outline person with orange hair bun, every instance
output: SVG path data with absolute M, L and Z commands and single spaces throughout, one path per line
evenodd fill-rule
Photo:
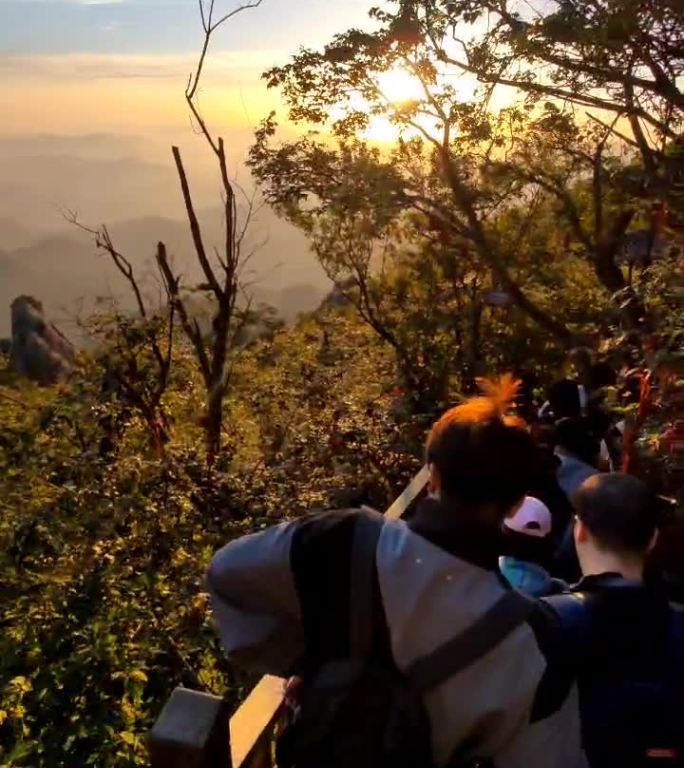
M 426 459 L 431 471 L 430 488 L 433 496 L 438 495 L 452 509 L 458 509 L 462 525 L 488 526 L 490 534 L 483 539 L 491 543 L 487 546 L 502 555 L 499 533 L 505 516 L 515 514 L 514 507 L 527 495 L 539 498 L 550 508 L 552 519 L 551 543 L 557 547 L 573 514 L 572 508 L 557 482 L 554 463 L 548 451 L 541 450 L 526 423 L 514 410 L 519 383 L 509 374 L 494 382 L 479 380 L 483 395 L 470 399 L 446 412 L 433 426 L 427 441 Z
M 523 420 L 511 412 L 519 383 L 507 374 L 497 382 L 477 381 L 484 393 L 451 409 L 435 422 L 428 437 L 426 450 L 428 466 L 430 470 L 430 491 L 452 509 L 457 509 L 464 521 L 479 525 L 492 524 L 492 530 L 499 530 L 506 514 L 511 514 L 522 500 L 538 473 L 540 460 L 538 449 Z
M 287 695 L 294 717 L 279 739 L 275 755 L 279 768 L 556 768 L 584 768 L 577 695 L 558 619 L 549 607 L 512 589 L 498 570 L 503 521 L 520 507 L 537 471 L 537 448 L 523 421 L 510 411 L 518 384 L 509 375 L 496 382 L 479 382 L 483 393 L 446 412 L 432 427 L 425 446 L 430 473 L 429 493 L 410 520 L 389 520 L 369 509 L 328 511 L 300 518 L 230 542 L 214 556 L 207 577 L 220 638 L 233 661 L 258 671 L 294 678 Z

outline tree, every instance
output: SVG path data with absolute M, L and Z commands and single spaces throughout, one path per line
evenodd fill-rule
M 420 34 L 427 35 L 434 45 L 440 60 L 493 86 L 512 87 L 525 93 L 532 102 L 549 99 L 588 109 L 595 121 L 604 122 L 606 113 L 622 119 L 621 125 L 610 123 L 610 131 L 640 152 L 647 180 L 660 187 L 665 180 L 667 143 L 677 138 L 684 118 L 684 96 L 680 84 L 684 69 L 684 51 L 681 44 L 684 33 L 684 20 L 678 0 L 512 0 L 420 0 L 416 2 L 400 2 L 401 13 L 411 16 Z
M 172 300 L 172 285 L 166 282 L 167 305 L 156 310 L 149 309 L 131 261 L 116 248 L 106 225 L 95 229 L 82 225 L 74 212 L 67 212 L 67 220 L 94 237 L 97 248 L 107 254 L 116 268 L 126 281 L 135 300 L 137 317 L 120 312 L 115 306 L 110 314 L 93 318 L 87 330 L 105 345 L 102 356 L 103 372 L 103 390 L 107 394 L 114 394 L 138 412 L 147 427 L 154 452 L 161 457 L 169 437 L 169 422 L 162 402 L 168 386 L 173 354 L 175 312 L 176 306 Z M 108 427 L 108 443 L 113 435 L 112 429 Z
M 185 93 L 185 99 L 199 132 L 204 138 L 215 156 L 219 168 L 222 188 L 225 237 L 221 253 L 215 248 L 215 264 L 210 261 L 194 206 L 187 176 L 178 146 L 172 148 L 196 255 L 207 282 L 198 287 L 210 296 L 213 302 L 212 331 L 209 339 L 202 333 L 197 318 L 192 316 L 183 297 L 180 278 L 172 270 L 164 243 L 158 243 L 157 262 L 172 302 L 177 311 L 182 327 L 194 350 L 206 390 L 207 406 L 205 420 L 208 464 L 212 464 L 221 447 L 223 403 L 230 378 L 230 353 L 249 318 L 250 300 L 246 300 L 247 307 L 239 307 L 238 300 L 244 291 L 239 280 L 241 270 L 251 255 L 243 250 L 245 235 L 255 209 L 255 197 L 247 195 L 229 176 L 226 152 L 223 138 L 212 134 L 200 111 L 197 100 L 199 84 L 212 35 L 223 24 L 243 11 L 261 6 L 262 0 L 254 0 L 239 6 L 215 20 L 215 0 L 200 0 L 199 6 L 204 35 L 204 40 L 195 71 L 190 76 Z M 244 197 L 247 207 L 242 222 L 239 221 L 237 198 L 238 193 Z
M 511 122 L 518 119 L 518 110 L 511 108 L 495 114 L 487 111 L 485 101 L 463 102 L 456 87 L 438 72 L 437 50 L 427 38 L 412 37 L 401 24 L 402 19 L 377 11 L 373 13 L 383 26 L 372 35 L 355 30 L 337 36 L 322 52 L 303 51 L 289 64 L 266 73 L 269 86 L 281 88 L 289 105 L 291 119 L 329 125 L 335 134 L 345 139 L 364 128 L 373 117 L 383 116 L 415 135 L 409 148 L 410 161 L 402 173 L 398 201 L 405 205 L 419 205 L 432 216 L 440 219 L 450 232 L 468 241 L 478 262 L 489 270 L 495 283 L 510 294 L 514 302 L 536 322 L 562 340 L 571 340 L 572 332 L 553 314 L 540 308 L 520 285 L 509 265 L 516 261 L 507 243 L 498 239 L 490 222 L 507 196 L 507 190 L 495 187 L 484 178 L 482 170 L 505 145 L 510 135 Z M 394 103 L 384 96 L 378 74 L 399 67 L 411 74 L 421 86 L 423 96 L 410 102 Z M 438 173 L 429 173 L 430 179 L 440 181 L 437 196 L 423 186 L 426 175 L 417 162 Z M 321 141 L 309 144 L 313 161 L 325 151 Z M 257 175 L 266 155 L 259 149 L 254 158 Z M 264 146 L 263 131 L 256 142 Z M 286 147 L 279 157 L 286 157 Z
M 271 119 L 261 127 L 249 159 L 269 203 L 307 234 L 320 263 L 336 286 L 335 294 L 352 306 L 395 355 L 402 385 L 417 410 L 431 410 L 456 392 L 466 390 L 473 378 L 498 365 L 525 366 L 541 343 L 539 330 L 519 308 L 496 308 L 488 305 L 496 286 L 489 269 L 479 261 L 472 242 L 453 225 L 450 196 L 438 167 L 426 162 L 420 141 L 405 141 L 386 154 L 356 138 L 345 138 L 337 148 L 308 137 L 274 147 L 270 143 L 275 127 Z M 563 238 L 558 237 L 555 214 L 549 205 L 535 204 L 501 207 L 501 194 L 512 185 L 508 180 L 491 177 L 487 194 L 501 209 L 489 224 L 498 241 L 509 244 L 510 265 L 541 307 L 562 311 L 580 328 L 594 320 L 602 302 L 589 301 L 591 275 L 585 275 L 581 261 L 570 254 L 559 265 L 555 250 L 563 248 Z M 564 272 L 575 269 L 570 289 Z
M 412 157 L 393 177 L 393 203 L 409 209 L 420 206 L 454 242 L 468 240 L 467 255 L 489 271 L 493 286 L 506 291 L 517 306 L 542 327 L 567 344 L 575 334 L 552 308 L 542 308 L 520 276 L 517 249 L 535 222 L 528 219 L 520 232 L 500 231 L 501 212 L 521 204 L 555 205 L 568 248 L 586 260 L 609 295 L 625 288 L 625 278 L 616 261 L 630 225 L 643 222 L 645 208 L 652 204 L 655 185 L 646 196 L 643 178 L 654 178 L 646 164 L 657 162 L 679 125 L 679 98 L 670 85 L 638 82 L 640 77 L 617 54 L 601 81 L 608 91 L 597 97 L 599 75 L 588 66 L 582 78 L 567 60 L 575 56 L 564 49 L 564 57 L 555 57 L 549 81 L 539 84 L 532 55 L 541 43 L 515 53 L 500 28 L 511 21 L 501 3 L 396 1 L 392 10 L 371 10 L 377 29 L 372 34 L 355 29 L 338 35 L 322 51 L 302 50 L 290 63 L 265 73 L 269 86 L 282 88 L 293 120 L 331 129 L 344 142 L 381 116 L 403 130 L 392 163 L 410 146 Z M 294 204 L 307 208 L 325 186 L 340 182 L 334 175 L 296 190 L 275 178 L 278 163 L 292 176 L 292 158 L 308 156 L 307 169 L 323 163 L 328 146 L 319 137 L 269 148 L 275 125 L 267 121 L 258 134 L 252 162 L 258 177 L 267 181 L 272 199 L 289 195 L 288 215 Z M 652 36 L 661 35 L 658 57 L 670 57 L 667 72 L 679 73 L 673 45 L 677 17 L 666 8 L 659 15 L 654 3 L 642 3 L 647 9 L 628 4 L 641 22 L 653 15 Z M 418 97 L 395 102 L 383 92 L 382 73 L 403 70 L 420 87 Z M 613 81 L 638 89 L 639 107 L 629 111 L 629 103 L 613 97 Z M 582 121 L 572 109 L 578 103 L 604 108 L 611 103 L 611 116 L 596 110 Z M 561 11 L 534 16 L 542 31 L 560 23 Z M 634 163 L 636 149 L 645 169 L 635 168 L 643 181 L 627 184 L 627 166 Z M 655 126 L 644 116 L 646 99 L 656 99 L 660 117 Z M 497 86 L 507 86 L 511 106 L 494 109 Z M 638 25 L 631 16 L 622 34 L 635 36 Z M 601 45 L 586 32 L 592 55 L 599 56 Z M 599 2 L 567 3 L 562 7 L 604 6 Z M 632 136 L 624 134 L 621 115 L 632 125 Z M 482 22 L 484 13 L 493 15 L 493 30 Z M 530 23 L 521 21 L 519 26 L 529 40 Z M 659 136 L 645 136 L 649 123 Z M 596 33 L 601 15 L 591 16 Z M 552 256 L 563 259 L 562 249 Z
M 249 194 L 229 176 L 227 156 L 223 138 L 212 134 L 200 111 L 197 96 L 211 37 L 218 28 L 241 12 L 261 6 L 262 0 L 245 3 L 215 19 L 215 0 L 200 0 L 199 8 L 204 34 L 204 41 L 195 70 L 189 77 L 185 98 L 198 132 L 205 139 L 216 159 L 220 171 L 225 237 L 221 250 L 215 248 L 212 259 L 194 205 L 190 186 L 179 147 L 173 146 L 172 151 L 196 256 L 205 279 L 197 286 L 185 287 L 179 274 L 175 273 L 164 242 L 157 243 L 156 260 L 169 303 L 168 354 L 163 357 L 156 339 L 152 339 L 152 350 L 160 368 L 159 385 L 168 380 L 174 326 L 173 321 L 177 315 L 185 335 L 192 346 L 205 389 L 206 413 L 201 420 L 206 434 L 207 462 L 212 465 L 221 448 L 223 404 L 230 381 L 232 353 L 240 347 L 246 327 L 254 322 L 250 296 L 241 282 L 241 271 L 259 246 L 249 251 L 244 248 L 247 230 L 258 207 L 256 193 Z M 128 283 L 134 295 L 141 319 L 148 320 L 141 291 L 130 263 L 114 246 L 105 226 L 96 230 L 82 227 L 95 236 L 97 246 L 107 252 Z M 198 317 L 188 300 L 188 291 L 208 296 L 211 316 L 211 330 L 207 334 L 202 328 Z M 151 425 L 157 424 L 156 414 L 164 391 L 162 386 L 152 395 L 150 404 L 136 392 L 136 403 Z M 245 201 L 241 211 L 238 203 L 238 195 Z

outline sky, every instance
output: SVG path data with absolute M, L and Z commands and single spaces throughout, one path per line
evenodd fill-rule
M 0 107 L 3 113 L 0 134 L 81 134 L 107 132 L 163 136 L 189 126 L 182 91 L 201 44 L 202 29 L 196 0 L 0 0 Z M 250 129 L 277 101 L 259 80 L 260 72 L 287 59 L 301 45 L 318 45 L 349 26 L 363 23 L 371 3 L 367 0 L 288 0 L 264 0 L 260 7 L 243 12 L 216 32 L 205 77 L 205 109 L 210 109 L 225 129 Z M 216 14 L 235 8 L 236 0 L 217 0 Z
M 159 237 L 170 237 L 186 219 L 170 146 L 180 146 L 196 206 L 208 222 L 221 202 L 217 166 L 209 148 L 192 128 L 184 93 L 189 74 L 195 68 L 203 37 L 198 0 L 0 0 L 0 307 L 0 336 L 7 331 L 9 301 L 20 293 L 36 294 L 54 314 L 67 298 L 90 292 L 99 274 L 91 239 L 66 222 L 64 211 L 76 211 L 80 221 L 93 227 L 106 222 L 128 246 L 128 256 L 145 260 Z M 320 46 L 336 33 L 364 23 L 374 0 L 262 0 L 261 6 L 239 14 L 214 33 L 199 92 L 201 111 L 215 134 L 225 137 L 231 173 L 248 189 L 252 183 L 243 162 L 258 122 L 275 107 L 283 120 L 286 114 L 276 92 L 268 92 L 259 75 L 268 68 L 283 63 L 302 46 Z M 265 209 L 254 226 L 256 241 L 264 240 L 263 269 L 282 287 L 306 282 L 320 284 L 322 277 L 304 239 Z M 232 11 L 240 0 L 216 0 L 216 16 Z M 191 251 L 185 243 L 177 255 L 187 260 Z
M 179 144 L 199 205 L 216 205 L 218 187 L 215 164 L 208 148 L 192 128 L 183 94 L 189 74 L 195 68 L 204 35 L 197 0 L 0 0 L 0 237 L 0 252 L 26 240 L 26 230 L 40 234 L 64 226 L 60 210 L 73 207 L 93 221 L 130 218 L 140 215 L 183 216 L 173 174 L 171 144 Z M 258 122 L 275 108 L 282 122 L 286 113 L 277 93 L 268 91 L 259 75 L 272 66 L 283 63 L 302 46 L 320 46 L 336 33 L 364 23 L 373 0 L 262 0 L 261 6 L 241 12 L 215 32 L 205 66 L 199 96 L 202 113 L 215 134 L 224 136 L 232 169 L 241 182 L 249 181 L 243 162 Z M 216 0 L 215 18 L 236 8 L 240 0 Z

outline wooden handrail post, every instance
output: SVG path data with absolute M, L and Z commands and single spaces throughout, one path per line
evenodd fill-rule
M 219 697 L 179 687 L 174 690 L 154 725 L 149 737 L 149 751 L 152 768 L 231 768 L 231 756 L 228 712 L 225 702 Z
M 386 519 L 399 519 L 406 513 L 423 493 L 428 483 L 430 475 L 428 466 L 425 464 L 413 478 L 400 495 L 385 512 Z
M 230 719 L 232 768 L 268 768 L 272 765 L 271 754 L 274 731 L 284 714 L 284 703 L 285 679 L 265 674 Z

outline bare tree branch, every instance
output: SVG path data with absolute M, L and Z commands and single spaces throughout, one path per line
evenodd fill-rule
M 172 150 L 178 173 L 185 205 L 196 253 L 204 274 L 209 284 L 217 299 L 221 298 L 222 290 L 207 258 L 202 237 L 199 223 L 196 215 L 185 171 L 183 165 L 179 148 L 173 145 Z
M 186 335 L 192 344 L 197 355 L 203 377 L 208 381 L 210 374 L 210 366 L 201 332 L 196 321 L 191 320 L 180 292 L 180 278 L 174 275 L 169 263 L 165 243 L 159 242 L 157 248 L 156 259 L 172 304 L 177 312 Z
M 199 222 L 197 218 L 186 173 L 178 146 L 172 148 L 197 258 L 215 303 L 211 326 L 211 338 L 204 339 L 197 318 L 191 318 L 180 292 L 179 279 L 175 277 L 169 265 L 165 248 L 159 243 L 157 255 L 158 264 L 178 312 L 182 327 L 194 349 L 204 381 L 207 399 L 206 431 L 207 437 L 207 459 L 211 464 L 220 449 L 223 405 L 232 366 L 230 355 L 245 317 L 236 317 L 239 269 L 242 262 L 242 244 L 255 209 L 254 200 L 249 200 L 243 225 L 238 228 L 238 209 L 235 192 L 240 187 L 229 178 L 225 147 L 223 137 L 214 137 L 201 114 L 197 100 L 203 70 L 212 34 L 223 24 L 243 11 L 259 7 L 264 0 L 253 0 L 242 4 L 215 20 L 215 0 L 199 0 L 204 39 L 195 71 L 190 75 L 185 92 L 185 99 L 196 125 L 217 159 L 221 178 L 225 235 L 222 254 L 215 247 L 216 269 L 209 261 Z M 224 273 L 220 281 L 215 270 L 219 267 Z
M 131 262 L 115 247 L 108 229 L 105 225 L 95 228 L 82 225 L 75 211 L 65 211 L 65 219 L 81 230 L 93 236 L 97 248 L 107 253 L 117 269 L 126 280 L 135 298 L 138 313 L 144 324 L 145 336 L 157 368 L 153 387 L 141 378 L 135 351 L 127 340 L 123 345 L 126 357 L 126 368 L 115 372 L 118 381 L 128 401 L 136 407 L 143 418 L 151 435 L 153 447 L 159 456 L 163 455 L 163 446 L 167 436 L 168 422 L 162 403 L 168 384 L 173 352 L 175 307 L 173 302 L 169 302 L 165 341 L 160 342 L 160 330 L 157 325 L 158 318 L 152 316 L 146 306 L 145 301 Z M 168 285 L 166 294 L 170 296 Z M 162 343 L 166 349 L 162 351 Z

